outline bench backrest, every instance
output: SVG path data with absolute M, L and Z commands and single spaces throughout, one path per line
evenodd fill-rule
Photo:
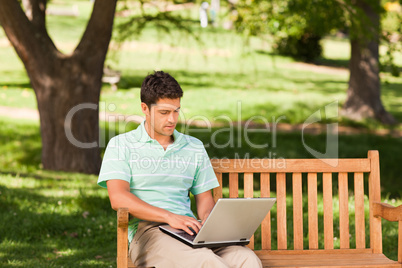
M 335 248 L 340 250 L 351 249 L 350 236 L 350 228 L 354 225 L 355 240 L 354 251 L 368 251 L 376 253 L 382 253 L 381 219 L 373 216 L 373 202 L 380 202 L 380 183 L 379 156 L 378 151 L 368 151 L 368 158 L 352 159 L 212 159 L 211 162 L 221 186 L 214 189 L 213 193 L 215 201 L 223 196 L 233 198 L 241 196 L 248 197 L 277 197 L 277 204 L 261 224 L 261 244 L 256 245 L 253 237 L 249 246 L 251 248 L 257 247 L 263 250 L 271 250 L 273 243 L 278 250 L 300 250 L 307 249 L 311 250 L 320 249 L 331 250 Z M 369 197 L 369 207 L 370 245 L 366 247 L 366 235 L 365 196 Z M 334 215 L 339 217 L 339 231 L 334 229 Z M 308 230 L 308 242 L 303 241 L 303 234 Z M 293 218 L 293 224 L 288 224 L 287 218 Z M 339 245 L 334 246 L 334 239 L 339 239 Z M 286 199 L 287 194 L 293 196 L 292 201 Z M 293 241 L 288 234 L 288 230 L 293 233 Z M 319 241 L 324 241 L 323 245 L 319 246 Z M 323 219 L 321 215 L 318 210 L 323 211 Z M 307 212 L 307 216 L 303 217 L 303 212 Z M 277 213 L 274 219 L 271 213 Z M 225 192 L 228 185 L 229 193 Z M 338 196 L 339 202 L 333 197 Z M 348 190 L 353 188 L 353 192 Z

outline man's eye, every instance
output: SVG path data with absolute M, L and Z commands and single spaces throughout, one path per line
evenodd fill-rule
M 163 111 L 159 113 L 163 114 L 161 115 L 165 115 L 169 112 Z

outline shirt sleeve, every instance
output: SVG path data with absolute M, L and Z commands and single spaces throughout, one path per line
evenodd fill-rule
M 194 195 L 196 195 L 204 192 L 210 190 L 219 186 L 219 184 L 214 171 L 211 163 L 205 148 L 203 148 L 203 152 L 201 153 L 199 158 L 197 162 L 197 167 L 193 184 L 190 190 L 190 192 Z
M 106 182 L 109 180 L 113 180 L 117 179 L 126 181 L 130 183 L 131 179 L 131 169 L 127 159 L 126 154 L 127 149 L 124 142 L 123 142 L 117 137 L 113 137 L 109 142 L 106 149 L 103 159 L 100 172 L 98 179 L 97 184 L 102 187 L 107 188 Z

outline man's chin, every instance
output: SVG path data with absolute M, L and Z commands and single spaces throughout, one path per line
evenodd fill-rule
M 169 128 L 165 127 L 163 131 L 163 134 L 167 136 L 171 136 L 174 132 L 175 128 Z

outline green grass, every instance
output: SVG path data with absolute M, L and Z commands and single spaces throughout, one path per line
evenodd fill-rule
M 116 238 L 116 231 L 115 214 L 110 208 L 107 193 L 96 186 L 96 176 L 80 175 L 82 174 L 50 173 L 45 172 L 41 175 L 31 176 L 11 175 L 1 174 L 0 191 L 0 213 L 2 220 L 0 224 L 1 233 L 0 244 L 0 266 L 5 267 L 108 267 L 114 265 L 116 248 L 115 244 Z

